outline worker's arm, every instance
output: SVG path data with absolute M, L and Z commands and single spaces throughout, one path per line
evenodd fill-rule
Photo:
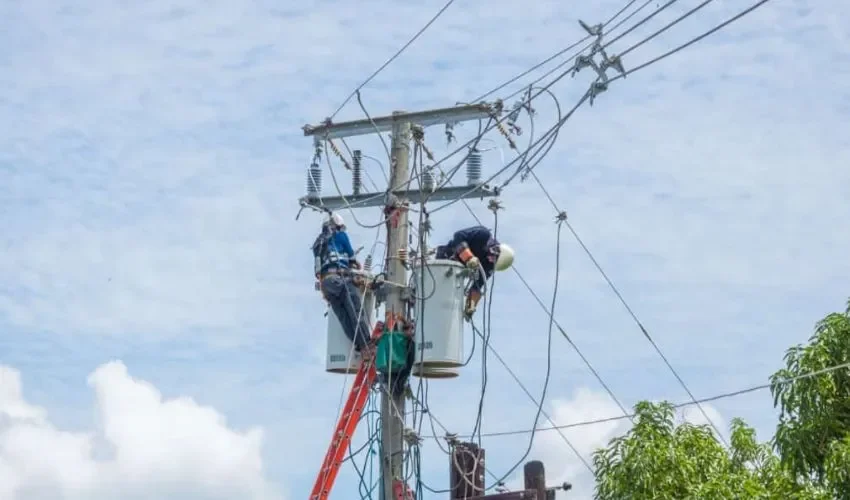
M 476 226 L 460 230 L 455 233 L 451 242 L 451 246 L 460 260 L 465 263 L 475 256 L 469 247 L 478 248 L 484 248 L 491 237 L 491 232 L 485 226 Z

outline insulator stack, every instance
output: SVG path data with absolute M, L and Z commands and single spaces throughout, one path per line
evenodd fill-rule
M 422 173 L 421 180 L 422 190 L 428 192 L 433 192 L 435 188 L 435 177 L 433 171 L 430 167 L 424 168 Z
M 307 193 L 308 197 L 317 197 L 320 195 L 322 187 L 322 172 L 320 166 L 314 161 L 309 168 L 307 176 Z
M 352 178 L 352 190 L 354 195 L 359 195 L 361 191 L 362 183 L 362 154 L 361 150 L 354 150 L 353 153 Z
M 405 248 L 399 248 L 397 252 L 397 258 L 402 262 L 407 262 L 408 258 L 408 250 Z
M 368 254 L 364 260 L 363 266 L 363 270 L 367 273 L 371 272 L 372 266 L 372 254 Z
M 466 161 L 467 171 L 467 185 L 475 185 L 480 184 L 482 167 L 482 160 L 480 152 L 473 148 L 470 152 Z

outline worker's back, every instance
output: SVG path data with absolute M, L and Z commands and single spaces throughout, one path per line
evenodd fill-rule
M 342 269 L 348 269 L 350 264 L 350 257 L 353 256 L 353 251 L 350 241 L 346 232 L 342 230 L 327 229 L 318 236 L 313 246 L 313 251 L 315 262 L 315 272 L 318 274 L 334 267 Z

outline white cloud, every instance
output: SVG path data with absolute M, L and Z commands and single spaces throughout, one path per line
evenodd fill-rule
M 592 475 L 566 442 L 564 437 L 572 444 L 584 460 L 593 468 L 592 453 L 597 449 L 606 445 L 610 439 L 629 430 L 629 420 L 614 420 L 593 425 L 561 429 L 562 437 L 557 430 L 550 430 L 537 433 L 529 460 L 541 460 L 546 468 L 547 485 L 551 487 L 566 482 L 572 483 L 573 488 L 565 498 L 576 499 L 591 498 L 594 484 Z M 562 426 L 590 420 L 618 416 L 622 414 L 618 407 L 605 393 L 594 391 L 583 387 L 576 390 L 570 399 L 553 399 L 546 407 L 555 426 Z M 520 468 L 520 474 L 507 484 L 510 489 L 522 489 L 522 473 Z M 539 427 L 549 427 L 552 425 L 541 417 Z
M 98 499 L 124 498 L 147 499 L 171 497 L 210 499 L 243 498 L 255 500 L 283 500 L 283 496 L 265 479 L 261 455 L 262 431 L 256 428 L 241 432 L 230 429 L 223 416 L 211 408 L 199 405 L 189 398 L 164 399 L 158 390 L 149 383 L 132 378 L 122 362 L 110 362 L 99 367 L 89 376 L 88 383 L 94 389 L 98 422 L 97 428 L 89 432 L 65 431 L 57 428 L 50 421 L 45 410 L 26 402 L 19 373 L 13 368 L 0 365 L 0 498 L 7 500 L 32 500 L 45 498 Z

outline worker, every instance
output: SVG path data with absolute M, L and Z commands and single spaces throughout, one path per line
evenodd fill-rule
M 464 314 L 467 320 L 471 318 L 482 296 L 486 281 L 492 274 L 494 270 L 501 271 L 508 269 L 512 265 L 514 258 L 514 252 L 508 245 L 498 242 L 493 236 L 490 230 L 482 226 L 475 226 L 457 231 L 447 245 L 437 247 L 435 258 L 440 259 L 448 259 L 460 261 L 476 274 L 469 292 L 464 309 Z
M 359 290 L 352 270 L 361 268 L 347 234 L 342 216 L 332 213 L 322 226 L 322 231 L 313 244 L 314 269 L 322 294 L 339 321 L 347 337 L 353 342 L 355 351 L 360 353 L 364 361 L 370 360 L 375 352 L 369 336 L 370 329 L 367 319 L 367 313 L 363 308 Z

